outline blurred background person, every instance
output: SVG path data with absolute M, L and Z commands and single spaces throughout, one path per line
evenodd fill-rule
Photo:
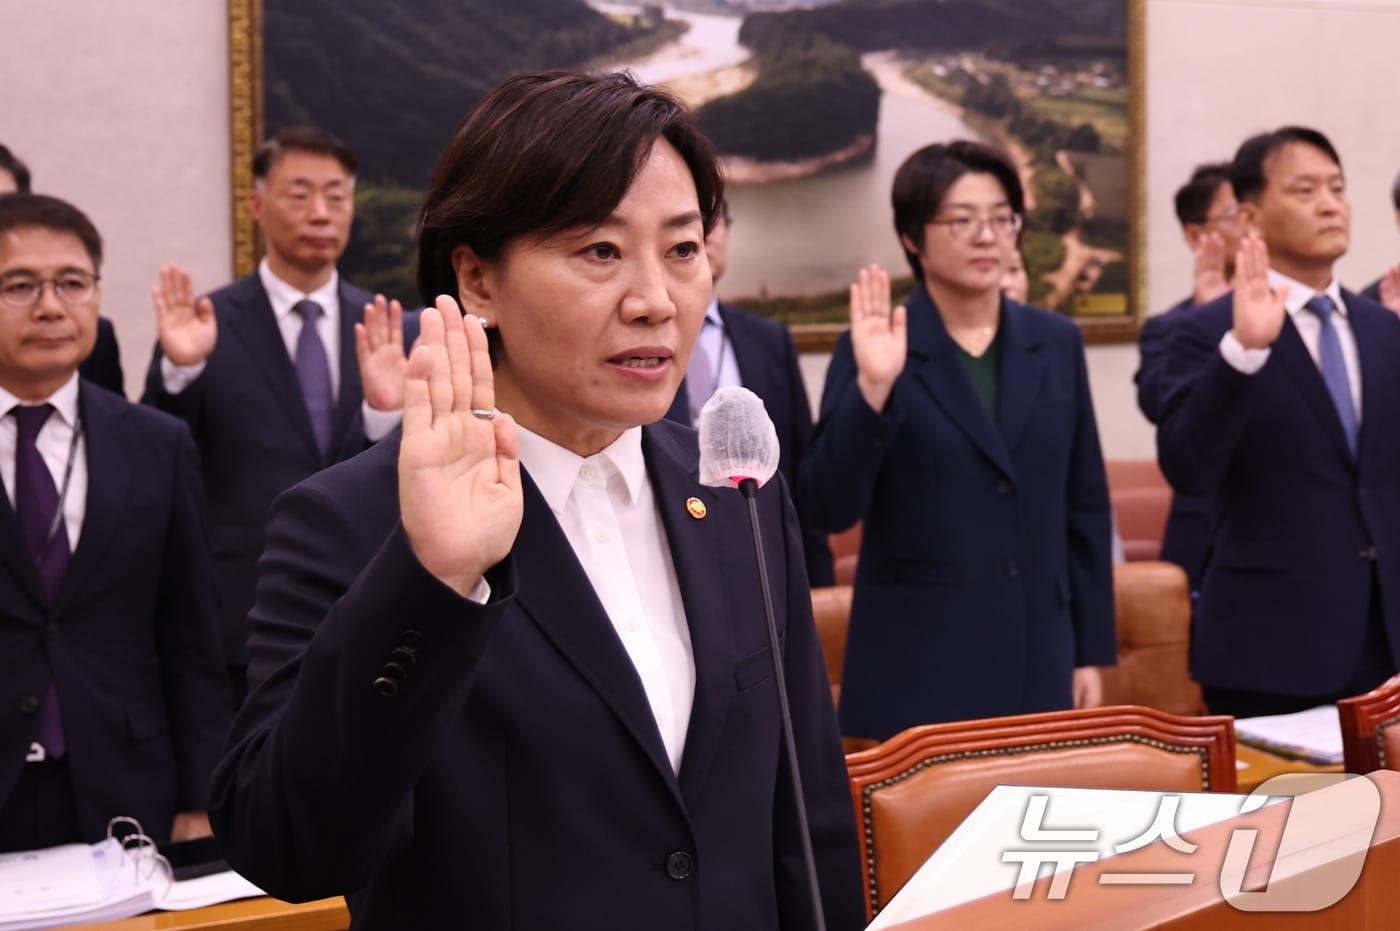
M 962 141 L 920 149 L 901 166 L 893 184 L 895 227 L 918 285 L 905 307 L 890 309 L 888 276 L 879 268 L 864 269 L 851 289 L 851 329 L 837 342 L 812 446 L 800 469 L 800 498 L 816 526 L 833 533 L 864 521 L 841 694 L 841 725 L 848 737 L 883 739 L 916 724 L 1096 705 L 1101 691 L 1098 667 L 1115 664 L 1108 492 L 1087 380 L 1082 338 L 1074 321 L 1006 299 L 1000 289 L 1020 226 L 1025 202 L 1017 172 L 1003 154 L 980 144 Z
M 1390 310 L 1400 313 L 1400 262 L 1383 271 L 1380 277 L 1361 292 L 1362 296 L 1381 303 Z M 1397 174 L 1391 189 L 1391 201 L 1394 209 L 1397 226 L 1400 227 L 1400 174 Z

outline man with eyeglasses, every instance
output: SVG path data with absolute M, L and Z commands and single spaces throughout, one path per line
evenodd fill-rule
M 787 326 L 718 299 L 717 291 L 712 297 L 685 378 L 665 418 L 693 426 L 704 403 L 720 387 L 739 384 L 758 394 L 775 426 L 780 443 L 779 469 L 795 493 L 796 468 L 810 439 L 812 417 L 795 346 Z M 803 540 L 809 582 L 813 586 L 835 585 L 832 554 L 825 534 L 804 527 Z M 719 216 L 704 242 L 713 281 L 717 284 L 727 268 L 732 215 L 726 198 Z
M 255 154 L 250 208 L 263 233 L 267 252 L 256 272 L 205 297 L 197 297 L 188 275 L 175 265 L 165 267 L 153 292 L 159 339 L 147 378 L 144 402 L 182 418 L 190 427 L 200 450 L 227 658 L 236 705 L 246 693 L 248 611 L 252 603 L 267 511 L 276 496 L 326 466 L 352 457 L 391 432 L 400 423 L 406 352 L 416 332 L 416 316 L 406 332 L 402 308 L 341 279 L 336 265 L 348 242 L 354 212 L 355 156 L 339 139 L 313 127 L 291 127 L 278 132 Z
M 1192 670 L 1212 711 L 1243 717 L 1295 712 L 1368 691 L 1394 674 L 1400 642 L 1400 366 L 1400 317 L 1372 301 L 1339 287 L 1333 267 L 1350 243 L 1350 208 L 1340 159 L 1327 137 L 1312 128 L 1287 127 L 1246 140 L 1233 158 L 1230 175 L 1248 233 L 1237 252 L 1232 292 L 1192 312 L 1173 328 L 1166 366 L 1165 408 L 1158 436 L 1159 461 L 1174 488 L 1212 501 L 1211 553 L 1200 588 L 1192 640 Z
M 5 494 L 0 499 L 0 852 L 101 840 L 111 817 L 133 816 L 156 841 L 208 835 L 207 787 L 228 723 L 228 688 L 222 662 L 196 455 L 187 427 L 174 418 L 135 405 L 79 376 L 79 364 L 92 348 L 100 301 L 101 239 L 86 215 L 51 196 L 16 194 L 0 198 L 0 478 Z
M 1163 378 L 1170 330 L 1195 308 L 1229 292 L 1235 254 L 1244 231 L 1235 194 L 1229 178 L 1229 163 L 1212 163 L 1199 166 L 1175 195 L 1175 209 L 1185 240 L 1194 257 L 1193 292 L 1167 310 L 1145 319 L 1140 332 L 1140 366 L 1135 376 L 1140 410 L 1155 426 L 1160 420 L 1163 402 Z M 1162 544 L 1161 559 L 1181 566 L 1188 574 L 1193 593 L 1199 585 L 1209 548 L 1210 520 L 1209 502 L 1188 494 L 1174 493 Z

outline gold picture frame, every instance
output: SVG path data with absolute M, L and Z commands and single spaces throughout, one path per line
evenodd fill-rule
M 252 273 L 262 252 L 258 229 L 249 210 L 249 196 L 253 188 L 251 159 L 264 134 L 263 0 L 227 0 L 228 8 L 233 274 L 238 277 Z M 1128 245 L 1129 313 L 1106 317 L 1076 316 L 1087 344 L 1134 342 L 1146 310 L 1146 81 L 1146 0 L 1127 0 L 1128 147 Z M 829 352 L 845 326 L 838 324 L 796 324 L 791 329 L 800 352 Z

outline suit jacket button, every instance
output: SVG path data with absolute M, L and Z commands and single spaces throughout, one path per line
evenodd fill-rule
M 389 662 L 384 665 L 381 675 L 397 682 L 401 682 L 407 670 L 403 665 L 395 662 Z
M 373 681 L 373 687 L 378 694 L 385 697 L 393 697 L 397 695 L 399 691 L 399 683 L 393 679 L 382 676 Z
M 411 649 L 404 647 L 396 647 L 390 654 L 390 659 L 405 668 L 413 666 L 416 661 L 415 652 Z
M 401 645 L 411 651 L 416 651 L 422 647 L 424 640 L 423 636 L 420 631 L 412 630 L 406 630 L 401 635 Z
M 1014 490 L 1012 484 L 1009 480 L 1003 479 L 997 483 L 997 493 L 1003 496 L 1008 496 L 1012 494 Z
M 51 623 L 46 626 L 44 632 L 47 639 L 58 639 L 60 635 L 60 628 L 55 624 Z
M 692 874 L 694 865 L 693 859 L 689 853 L 682 851 L 678 851 L 669 855 L 666 862 L 667 875 L 676 880 L 685 880 Z
M 1376 549 L 1374 545 L 1363 547 L 1359 552 L 1359 557 L 1364 560 L 1376 560 Z
M 19 706 L 22 713 L 31 714 L 38 710 L 40 703 L 40 699 L 36 696 L 31 695 L 23 698 Z
M 1014 578 L 1019 576 L 1019 564 L 1014 560 L 1007 560 L 1004 565 L 1004 570 L 1007 576 Z

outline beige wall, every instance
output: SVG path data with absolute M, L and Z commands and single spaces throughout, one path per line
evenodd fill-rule
M 179 261 L 207 288 L 227 281 L 231 267 L 226 3 L 215 0 L 41 0 L 0 0 L 0 30 L 7 53 L 0 55 L 0 137 L 32 170 L 36 190 L 70 200 L 88 213 L 105 239 L 106 260 L 102 270 L 103 314 L 113 319 L 119 333 L 128 394 L 138 396 L 153 341 L 154 329 L 149 290 L 162 263 Z

